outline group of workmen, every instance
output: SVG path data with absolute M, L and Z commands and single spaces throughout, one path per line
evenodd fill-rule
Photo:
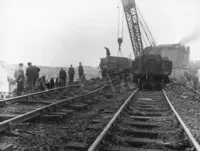
M 79 80 L 85 80 L 85 76 L 83 67 L 81 62 L 80 61 L 78 68 Z M 74 80 L 75 71 L 72 65 L 71 65 L 68 70 L 69 82 L 70 83 L 72 83 Z M 62 83 L 67 83 L 67 73 L 62 67 L 59 73 L 59 78 L 64 82 Z
M 30 91 L 35 92 L 35 88 L 36 82 L 39 77 L 40 68 L 39 68 L 35 66 L 33 66 L 31 62 L 28 62 L 27 64 L 28 66 L 26 70 L 27 82 L 26 80 L 27 84 L 27 90 Z M 18 68 L 15 72 L 14 76 L 17 83 L 17 95 L 22 95 L 20 94 L 24 91 L 25 77 L 25 76 L 23 68 L 23 63 L 20 63 Z
M 26 81 L 27 87 L 27 91 L 30 92 L 34 93 L 36 88 L 36 82 L 39 81 L 39 76 L 40 68 L 37 67 L 32 65 L 32 63 L 28 62 L 30 63 L 27 63 L 28 66 L 26 70 L 26 75 L 27 79 Z M 23 63 L 20 63 L 18 68 L 15 72 L 15 74 L 14 76 L 17 83 L 17 94 L 18 96 L 21 95 L 24 90 L 25 76 L 23 69 Z M 62 67 L 59 73 L 59 78 L 57 78 L 56 82 L 59 81 L 61 81 L 65 86 L 67 83 L 67 74 L 66 72 Z M 69 79 L 69 83 L 72 83 L 74 80 L 75 71 L 72 64 L 68 70 Z M 80 61 L 78 69 L 79 77 L 80 80 L 84 80 L 85 78 L 83 67 Z M 40 78 L 40 79 L 45 77 L 44 76 Z M 54 82 L 54 79 L 53 80 Z

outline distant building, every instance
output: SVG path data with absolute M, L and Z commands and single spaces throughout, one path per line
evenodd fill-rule
M 190 47 L 181 46 L 180 44 L 167 44 L 165 45 L 161 45 L 157 46 L 158 50 L 162 57 L 168 57 L 168 58 L 171 62 L 172 60 L 173 66 L 174 69 L 179 68 L 184 68 L 188 66 L 189 65 L 190 57 Z
M 184 73 L 185 69 L 189 68 L 190 62 L 190 47 L 186 47 L 179 44 L 167 44 L 163 45 L 159 45 L 153 48 L 153 53 L 155 53 L 159 54 L 163 57 L 168 57 L 168 58 L 171 62 L 172 60 L 173 68 L 172 72 L 171 77 L 175 78 L 181 82 L 182 80 L 180 79 L 184 79 Z

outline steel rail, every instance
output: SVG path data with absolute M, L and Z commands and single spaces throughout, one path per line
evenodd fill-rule
M 1 132 L 7 129 L 12 128 L 12 126 L 13 126 L 20 123 L 28 120 L 40 115 L 44 113 L 48 113 L 49 112 L 56 107 L 61 106 L 66 104 L 70 101 L 80 98 L 81 98 L 92 95 L 96 93 L 101 90 L 102 90 L 107 87 L 111 85 L 108 84 L 91 92 L 83 95 L 70 98 L 61 100 L 61 101 L 56 102 L 37 109 L 21 115 L 19 115 L 13 118 L 0 122 L 0 132 Z
M 104 137 L 111 127 L 112 125 L 120 114 L 121 112 L 131 99 L 133 96 L 138 90 L 137 88 L 125 101 L 123 104 L 115 114 L 103 130 L 98 136 L 89 148 L 88 151 L 94 151 L 98 146 L 101 141 Z
M 51 89 L 45 91 L 35 92 L 37 93 L 32 93 L 24 95 L 11 98 L 10 98 L 3 100 L 0 101 L 0 104 L 8 102 L 10 103 L 17 102 L 23 99 L 27 99 L 28 97 L 37 95 L 52 92 L 50 91 L 54 91 L 64 89 L 75 87 L 80 87 L 83 85 L 78 84 L 80 85 L 73 85 L 69 86 L 59 87 Z
M 176 117 L 183 128 L 187 135 L 191 141 L 193 145 L 197 151 L 200 151 L 200 146 L 195 139 L 185 124 L 177 112 L 168 98 L 164 89 L 163 88 L 163 92 L 166 99 L 169 105 L 173 111 Z

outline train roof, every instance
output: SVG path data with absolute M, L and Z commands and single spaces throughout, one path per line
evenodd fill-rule
M 100 58 L 103 59 L 131 59 L 126 57 L 113 56 L 109 56 L 109 57 Z

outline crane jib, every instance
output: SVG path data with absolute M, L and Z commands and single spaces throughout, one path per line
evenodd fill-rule
M 134 0 L 122 0 L 122 2 L 125 14 L 126 19 L 129 32 L 130 38 L 132 45 L 133 51 L 135 56 L 137 56 L 141 54 L 143 49 L 143 45 L 141 33 L 140 29 L 139 20 L 137 12 L 136 5 Z
M 130 8 L 135 7 L 135 1 L 133 0 L 122 0 L 123 6 L 123 7 L 127 9 Z

